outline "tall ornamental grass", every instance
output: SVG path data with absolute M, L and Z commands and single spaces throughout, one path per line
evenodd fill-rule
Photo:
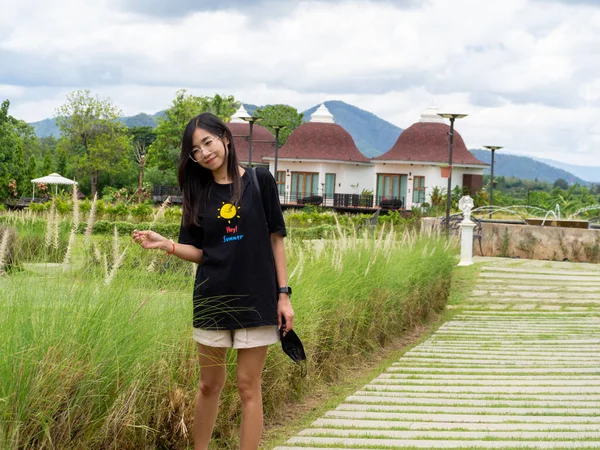
M 191 337 L 193 265 L 141 249 L 124 239 L 94 236 L 87 245 L 81 235 L 73 241 L 73 256 L 68 267 L 28 263 L 23 270 L 0 277 L 0 449 L 95 449 L 188 448 L 191 442 L 193 405 L 199 377 L 194 344 Z M 304 379 L 278 346 L 271 347 L 263 376 L 265 415 L 276 415 L 305 394 L 333 381 L 358 358 L 367 359 L 371 352 L 398 337 L 446 304 L 455 252 L 436 236 L 420 237 L 383 228 L 378 236 L 335 234 L 328 240 L 307 242 L 292 237 L 286 241 L 290 282 L 294 289 L 292 301 L 296 314 L 296 331 L 303 340 L 308 357 L 308 377 Z M 235 387 L 235 352 L 228 358 L 228 383 L 222 397 L 221 411 L 215 432 L 214 449 L 236 449 L 240 409 Z M 109 283 L 105 274 L 112 273 Z

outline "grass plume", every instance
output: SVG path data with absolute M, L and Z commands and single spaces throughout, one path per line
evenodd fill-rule
M 84 234 L 84 240 L 87 246 L 91 239 L 92 234 L 96 216 L 97 206 L 97 192 L 93 198 L 89 215 L 88 220 Z

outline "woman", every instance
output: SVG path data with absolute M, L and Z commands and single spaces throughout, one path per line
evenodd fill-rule
M 279 341 L 279 328 L 285 333 L 293 328 L 294 313 L 290 301 L 291 288 L 287 285 L 286 259 L 283 238 L 286 232 L 275 182 L 269 171 L 264 169 L 256 169 L 257 186 L 250 169 L 246 170 L 239 165 L 230 131 L 222 121 L 212 114 L 204 113 L 191 120 L 184 133 L 178 172 L 178 182 L 183 194 L 183 215 L 178 244 L 152 231 L 134 231 L 133 239 L 146 249 L 161 249 L 184 260 L 200 264 L 195 277 L 193 335 L 198 347 L 200 369 L 200 383 L 196 401 L 194 420 L 194 450 L 207 450 L 216 419 L 219 399 L 226 378 L 225 362 L 227 347 L 237 349 L 237 385 L 242 404 L 242 418 L 240 434 L 241 450 L 258 450 L 263 425 L 261 377 L 269 345 Z

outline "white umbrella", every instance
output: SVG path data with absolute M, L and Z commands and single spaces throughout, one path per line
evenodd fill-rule
M 75 185 L 79 184 L 76 181 L 68 179 L 56 173 L 52 173 L 52 174 L 39 178 L 31 180 L 33 187 L 33 200 L 35 197 L 35 185 L 42 183 L 51 185 L 55 185 L 55 196 L 57 192 L 57 185 Z

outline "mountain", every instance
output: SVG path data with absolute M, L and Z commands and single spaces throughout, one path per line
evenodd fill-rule
M 334 118 L 335 123 L 343 127 L 352 137 L 357 147 L 365 156 L 370 157 L 378 156 L 388 151 L 393 145 L 402 131 L 402 129 L 382 119 L 371 113 L 341 101 L 325 101 L 324 103 Z M 310 121 L 310 117 L 322 103 L 320 103 L 302 112 L 304 122 Z M 243 103 L 244 107 L 249 114 L 253 115 L 258 107 L 257 105 Z
M 149 126 L 155 128 L 157 124 L 157 118 L 165 113 L 162 111 L 152 115 L 141 113 L 131 117 L 125 117 L 120 120 L 126 126 L 131 128 L 132 127 Z
M 565 170 L 557 168 L 545 163 L 529 157 L 514 155 L 498 152 L 495 153 L 494 176 L 516 177 L 517 178 L 544 181 L 554 183 L 557 179 L 562 178 L 571 184 L 590 185 L 590 183 L 580 178 Z M 473 155 L 480 160 L 488 164 L 491 164 L 491 152 L 487 150 L 474 149 L 470 150 Z M 489 175 L 490 167 L 483 172 Z
M 165 112 L 161 111 L 151 115 L 140 113 L 134 116 L 124 117 L 119 119 L 125 126 L 130 127 L 147 126 L 156 127 L 157 122 L 156 121 L 158 117 L 162 116 Z M 33 127 L 36 135 L 41 138 L 42 137 L 53 136 L 58 138 L 60 135 L 60 131 L 54 118 L 49 118 L 41 121 L 29 123 Z
M 600 183 L 600 166 L 584 166 L 574 165 L 549 159 L 541 158 L 532 158 L 554 167 L 565 170 L 582 179 L 591 182 L 596 183 Z
M 54 118 L 50 119 L 45 119 L 37 122 L 33 122 L 28 125 L 32 126 L 36 135 L 41 138 L 44 137 L 53 136 L 57 138 L 61 135 L 58 127 Z
M 367 157 L 373 157 L 381 155 L 391 148 L 402 131 L 402 129 L 378 117 L 373 114 L 341 101 L 325 101 L 325 105 L 334 116 L 335 122 L 343 127 L 351 135 L 360 151 Z M 120 119 L 127 127 L 142 126 L 156 126 L 156 119 L 165 113 L 161 111 L 153 115 L 142 113 L 129 117 L 124 117 Z M 52 135 L 59 138 L 60 132 L 54 118 L 31 123 L 37 136 L 43 137 Z M 304 121 L 309 121 L 311 115 L 321 104 L 304 111 Z M 249 114 L 253 114 L 259 106 L 245 103 L 243 104 Z
M 334 117 L 335 123 L 341 125 L 352 137 L 359 150 L 367 157 L 376 157 L 386 152 L 392 147 L 403 130 L 367 111 L 358 108 L 341 101 L 327 101 L 323 103 Z M 312 107 L 304 112 L 304 121 L 309 121 L 311 115 L 321 104 Z

